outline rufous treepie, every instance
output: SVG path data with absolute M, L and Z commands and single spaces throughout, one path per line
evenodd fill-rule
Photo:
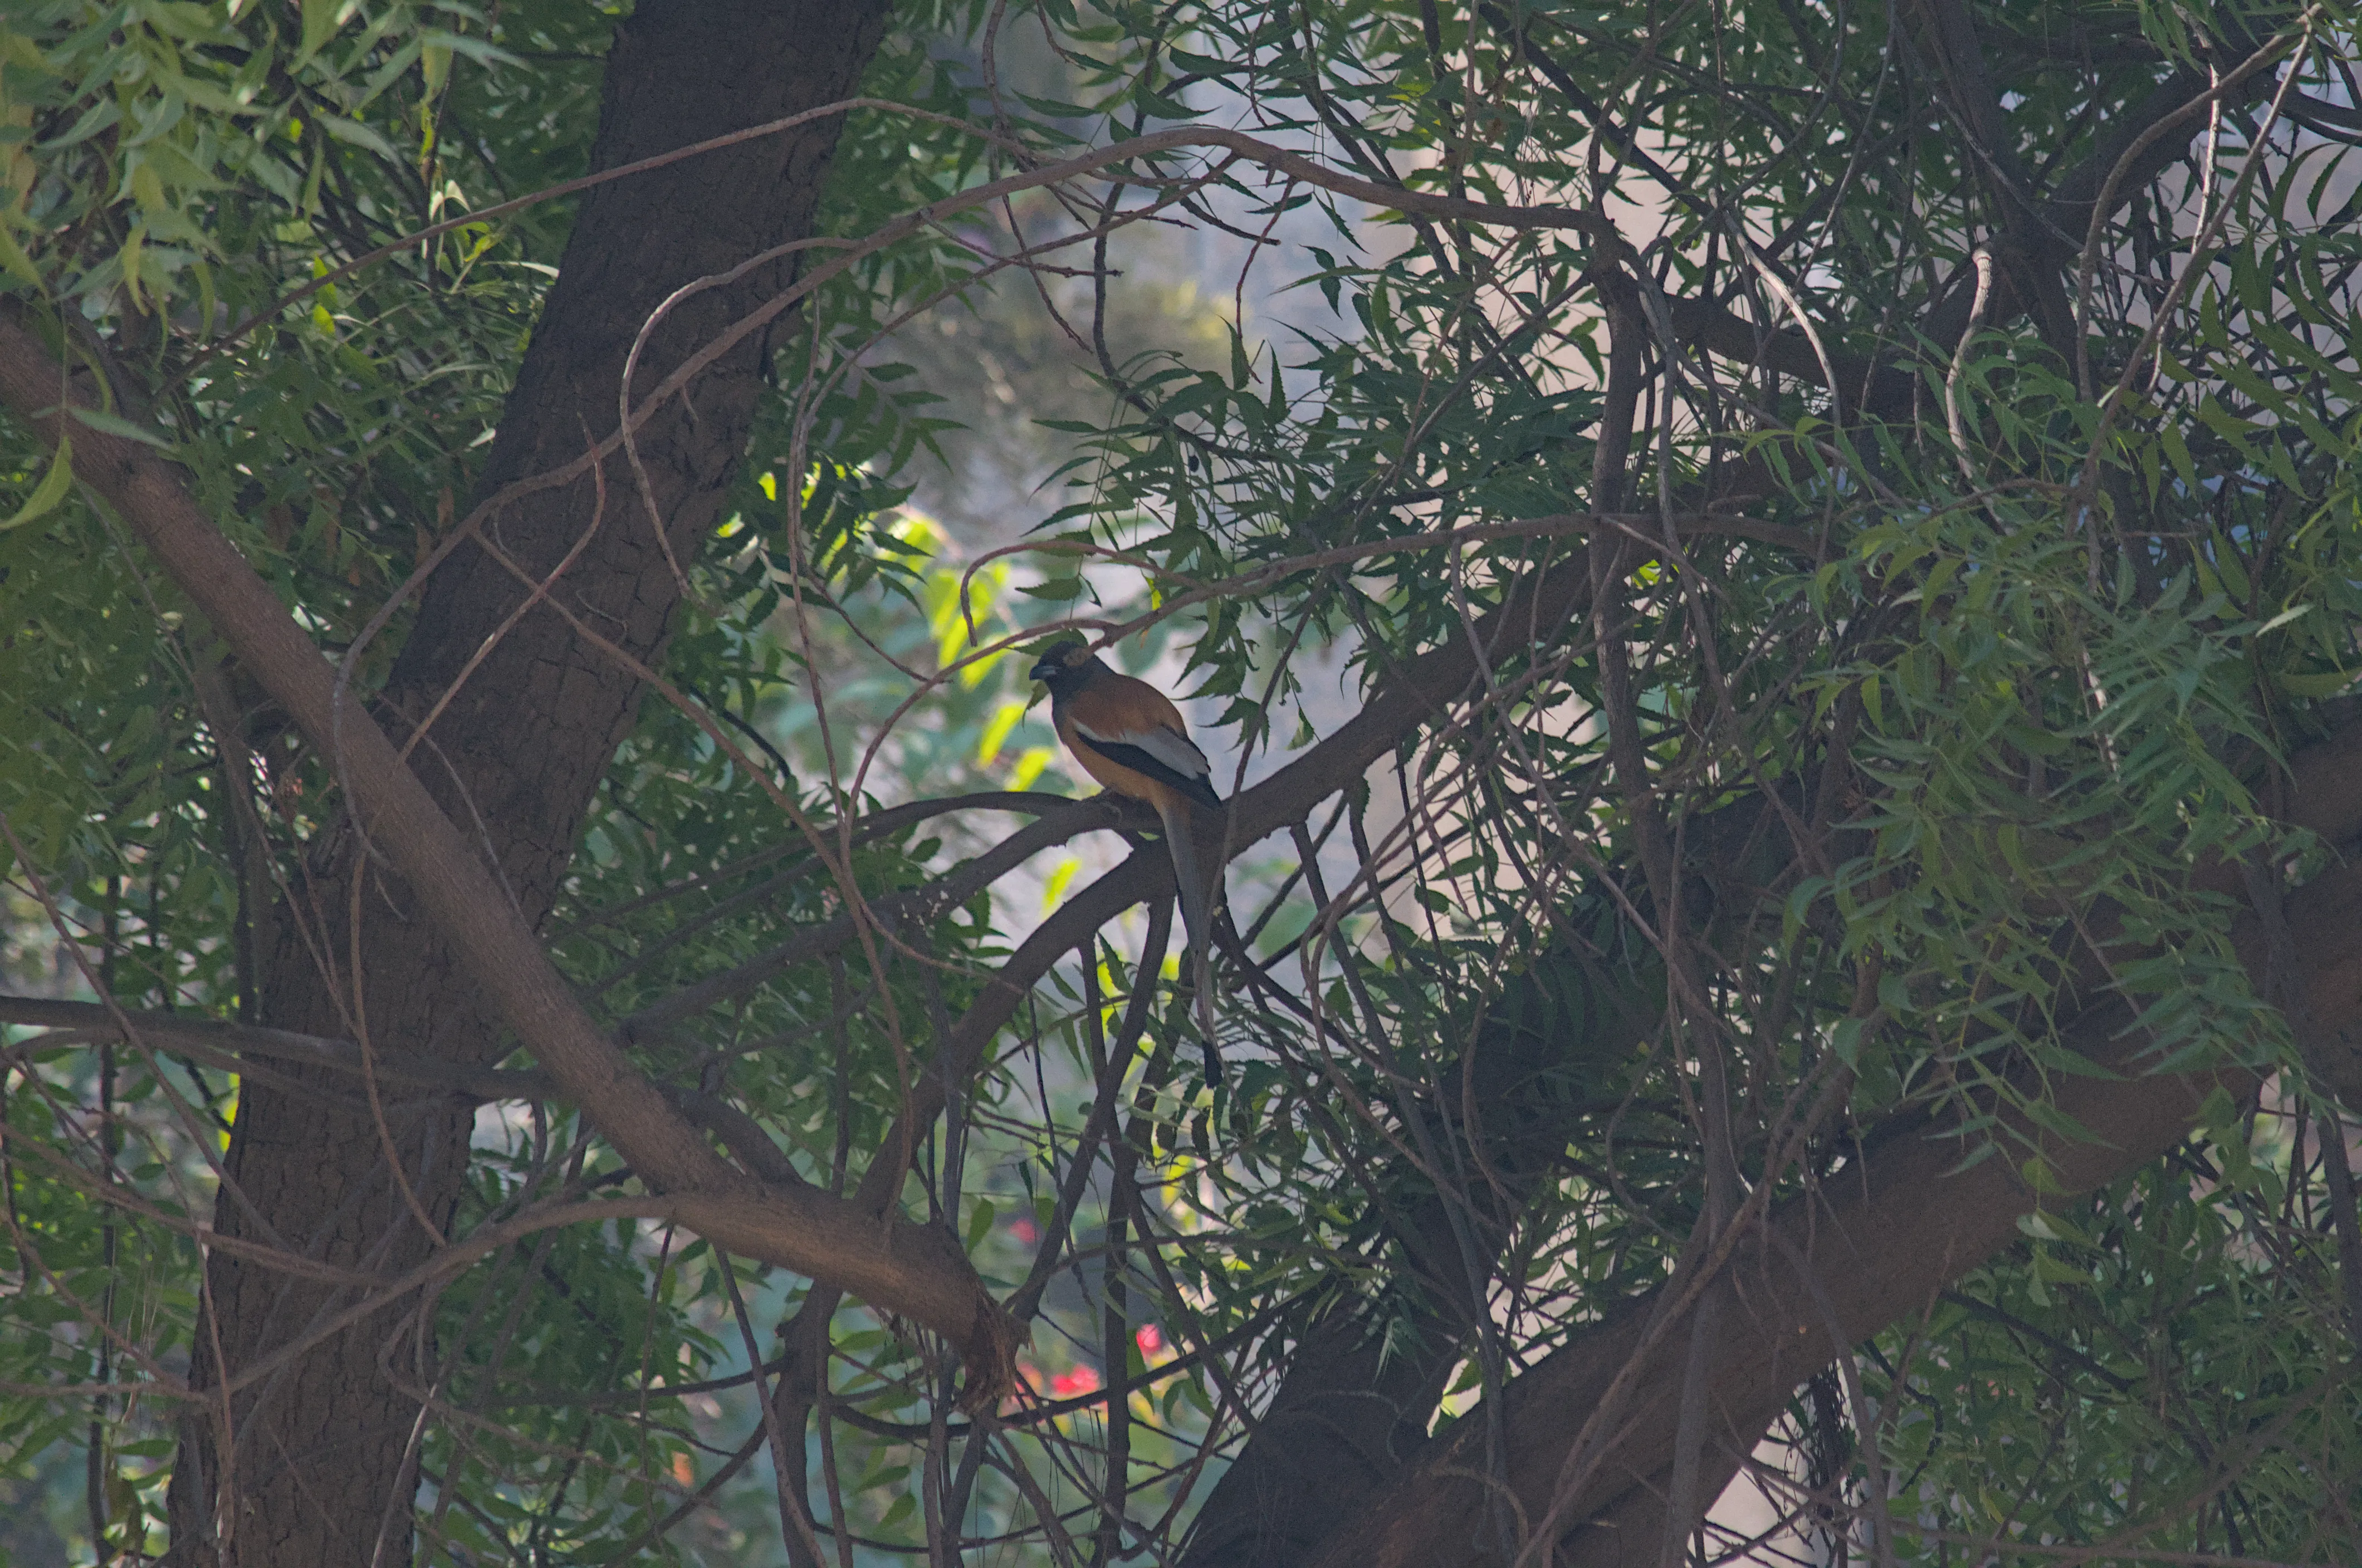
M 1184 718 L 1168 696 L 1145 681 L 1111 670 L 1079 642 L 1061 641 L 1042 653 L 1030 673 L 1049 690 L 1055 732 L 1084 769 L 1114 794 L 1143 801 L 1157 811 L 1175 870 L 1180 904 L 1187 932 L 1198 1014 L 1212 1076 L 1215 1066 L 1209 946 L 1226 851 L 1225 809 L 1210 780 L 1210 764 L 1188 736 Z

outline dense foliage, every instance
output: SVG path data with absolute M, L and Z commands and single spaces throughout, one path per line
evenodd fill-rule
M 2336 7 L 1989 4 L 901 6 L 865 71 L 722 517 L 684 560 L 657 681 L 597 780 L 542 938 L 576 994 L 706 1131 L 763 1179 L 887 1197 L 953 1234 L 1028 1339 L 998 1406 L 972 1346 L 626 1205 L 662 1197 L 513 1039 L 463 1069 L 432 1039 L 374 1038 L 340 1066 L 275 1035 L 266 962 L 345 896 L 350 780 L 72 458 L 77 430 L 168 451 L 198 503 L 357 692 L 384 685 L 431 572 L 485 572 L 482 469 L 562 253 L 590 150 L 618 5 L 28 0 L 0 17 L 0 252 L 12 324 L 111 387 L 110 406 L 0 418 L 0 1164 L 7 1187 L 0 1474 L 64 1500 L 0 1550 L 131 1562 L 201 1529 L 172 1474 L 217 1399 L 205 1258 L 248 1086 L 366 1104 L 391 1154 L 414 1095 L 474 1119 L 448 1209 L 407 1197 L 444 1260 L 407 1274 L 339 1254 L 359 1309 L 292 1324 L 242 1397 L 337 1334 L 359 1335 L 416 1417 L 401 1523 L 345 1522 L 417 1561 L 1319 1562 L 1376 1506 L 1434 1509 L 1461 1560 L 1600 1561 L 1596 1517 L 1716 1561 L 2352 1562 L 2362 1551 L 2362 1254 L 2349 1165 L 2362 1096 L 2342 762 L 2361 616 L 2355 24 Z M 1050 630 L 1077 628 L 1189 693 L 1235 821 L 1216 1061 L 1206 1066 L 1153 823 L 1082 810 L 1024 672 Z M 1032 336 L 1053 464 L 1031 513 L 955 535 L 911 502 L 993 413 L 911 341 L 938 316 Z M 1924 1225 L 1852 1233 L 1871 1265 L 1814 1261 L 1820 1357 L 1706 1408 L 1786 1235 L 1931 1147 Z M 1518 1384 L 1644 1326 L 1637 1375 L 1551 1417 Z M 1192 317 L 1138 303 L 1181 227 L 1227 246 Z M 2188 1086 L 2180 1120 L 2149 1148 L 2095 1113 L 2135 1079 Z M 1952 1255 L 1967 1182 L 2005 1173 L 2008 1242 Z M 1607 1441 L 1647 1401 L 1671 1411 L 1661 1452 Z M 1859 1320 L 1854 1285 L 1883 1269 L 1908 1303 Z M 912 1126 L 914 1085 L 947 1078 L 948 1105 Z M 325 991 L 364 962 L 323 939 Z M 1274 1526 L 1274 1476 L 1308 1489 Z

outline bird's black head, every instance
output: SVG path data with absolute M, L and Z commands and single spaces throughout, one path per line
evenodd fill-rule
M 1068 640 L 1054 644 L 1041 654 L 1030 672 L 1030 679 L 1054 686 L 1059 682 L 1077 673 L 1094 662 L 1085 644 Z

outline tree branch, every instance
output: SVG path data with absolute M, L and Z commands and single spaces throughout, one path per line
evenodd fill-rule
M 645 1181 L 676 1199 L 680 1221 L 721 1246 L 827 1281 L 944 1334 L 960 1347 L 968 1368 L 970 1401 L 997 1401 L 1013 1379 L 1013 1331 L 949 1232 L 837 1198 L 817 1189 L 756 1181 L 731 1168 L 598 1028 L 568 987 L 497 880 L 369 716 L 353 705 L 335 712 L 335 670 L 256 572 L 194 504 L 184 470 L 149 446 L 72 419 L 67 409 L 105 405 L 89 371 L 61 366 L 19 304 L 0 306 L 0 400 L 53 445 L 71 430 L 75 475 L 111 506 L 322 755 L 338 756 L 353 817 L 408 885 L 474 981 L 567 1097 L 579 1104 Z
M 1719 1290 L 1726 1331 L 1714 1344 L 1710 1378 L 1715 1419 L 1712 1490 L 1727 1483 L 1799 1385 L 1847 1346 L 1919 1309 L 1939 1291 L 2010 1243 L 2038 1198 L 2014 1160 L 1997 1156 L 1955 1171 L 1967 1148 L 1923 1118 L 1905 1117 L 1878 1132 L 1858 1166 L 1820 1192 L 1776 1207 L 1767 1223 L 1777 1236 L 1749 1241 Z M 2230 1064 L 2187 1074 L 2142 1074 L 2132 1009 L 2109 996 L 2063 1032 L 2066 1042 L 2113 1076 L 2054 1077 L 2050 1102 L 2095 1133 L 2095 1143 L 2068 1143 L 2018 1119 L 2006 1131 L 2040 1154 L 2058 1193 L 2089 1192 L 2140 1167 L 2186 1136 L 2201 1107 L 2218 1088 L 2239 1099 L 2259 1084 L 2254 1068 Z M 1613 1455 L 1560 1510 L 1575 1523 L 1553 1561 L 1594 1568 L 1654 1559 L 1678 1424 L 1678 1366 L 1688 1340 L 1680 1324 L 1661 1334 L 1615 1434 Z M 1649 1334 L 1661 1290 L 1630 1301 L 1511 1385 L 1506 1396 L 1507 1485 L 1529 1521 L 1551 1512 L 1573 1441 L 1611 1382 Z M 1473 1563 L 1486 1498 L 1471 1450 L 1480 1423 L 1465 1420 L 1424 1453 L 1413 1475 L 1313 1559 L 1321 1568 Z M 2290 896 L 2287 920 L 2303 966 L 2301 983 L 2321 1034 L 2356 1053 L 2362 1022 L 2362 870 L 2338 869 Z M 2362 828 L 2362 728 L 2307 752 L 2296 764 L 2291 820 L 2335 843 Z M 2270 962 L 2264 932 L 2251 913 L 2234 930 L 2238 954 L 2255 976 Z

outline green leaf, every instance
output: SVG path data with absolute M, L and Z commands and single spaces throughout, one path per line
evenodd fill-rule
M 389 160 L 396 160 L 399 156 L 390 142 L 375 129 L 360 122 L 336 115 L 321 114 L 316 118 L 323 130 L 333 139 L 350 145 Z
M 2323 672 L 2271 672 L 2270 679 L 2275 689 L 2289 696 L 2303 700 L 2321 700 L 2338 695 L 2353 684 L 2356 676 L 2345 672 L 2334 670 Z
M 72 482 L 71 437 L 61 432 L 50 469 L 19 510 L 5 521 L 0 521 L 0 532 L 5 532 L 37 520 L 56 508 L 62 501 Z
M 138 442 L 165 452 L 174 451 L 174 445 L 151 428 L 103 410 L 75 404 L 68 406 L 66 412 L 75 421 L 102 433 Z
M 0 271 L 35 290 L 44 288 L 43 279 L 28 255 L 18 242 L 5 219 L 0 219 Z
M 353 0 L 302 0 L 302 35 L 298 52 L 292 64 L 299 68 L 307 62 L 338 30 L 347 7 Z

